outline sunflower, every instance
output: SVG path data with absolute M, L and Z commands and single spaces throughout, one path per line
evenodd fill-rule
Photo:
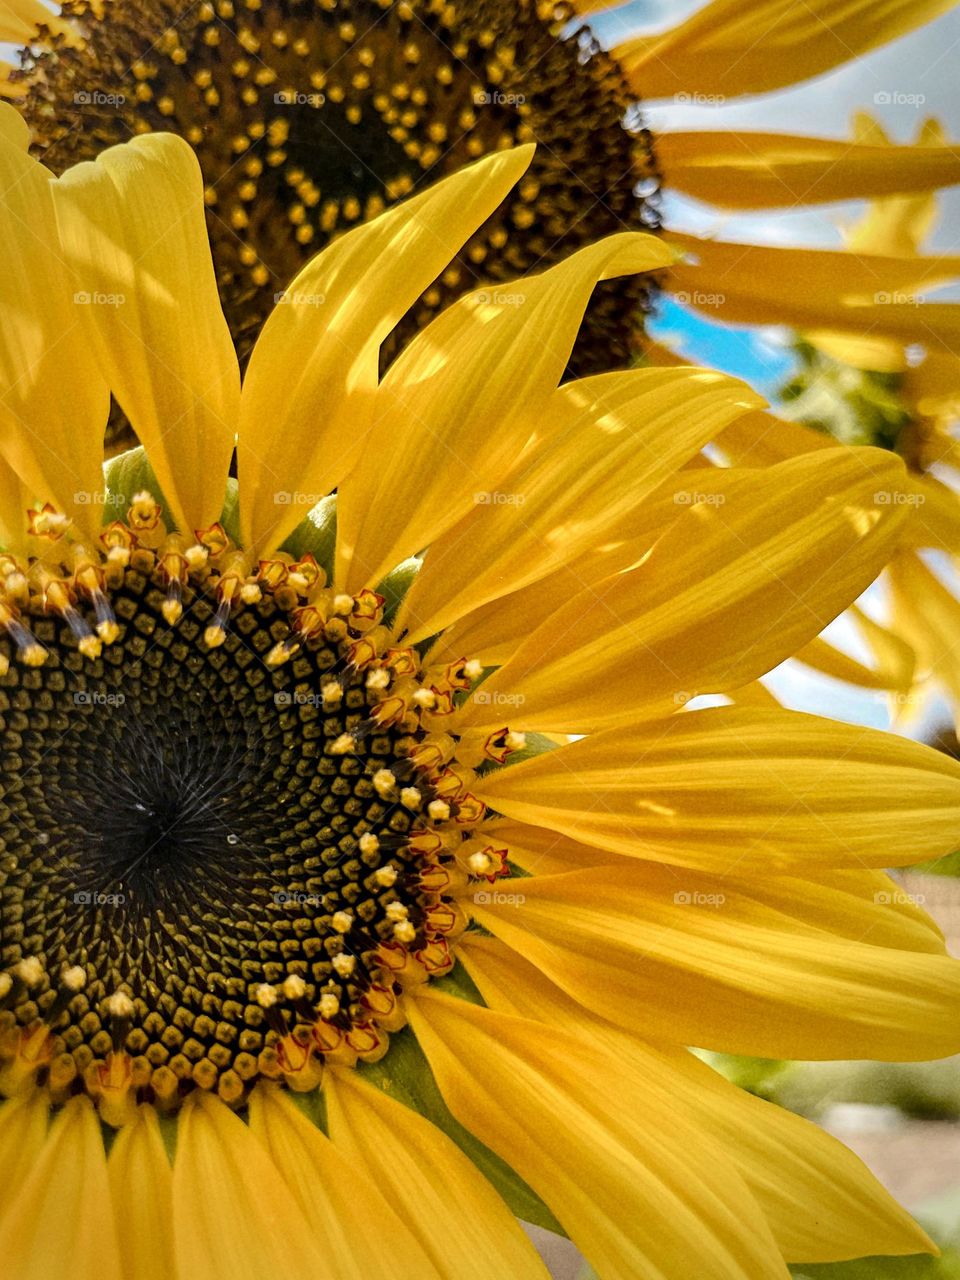
M 799 421 L 773 425 L 761 415 L 739 421 L 719 444 L 732 463 L 767 463 L 830 446 L 831 439 L 871 444 L 895 451 L 906 463 L 913 483 L 903 499 L 912 509 L 897 552 L 875 593 L 882 625 L 857 608 L 849 615 L 870 658 L 866 666 L 819 639 L 799 656 L 824 674 L 871 689 L 889 691 L 892 716 L 900 728 L 916 727 L 934 694 L 945 697 L 956 715 L 960 700 L 960 674 L 954 642 L 960 611 L 951 583 L 955 556 L 960 548 L 960 497 L 956 486 L 960 457 L 954 432 L 960 407 L 960 362 L 955 354 L 929 345 L 923 315 L 932 304 L 920 293 L 878 294 L 878 305 L 912 306 L 918 314 L 916 344 L 870 332 L 861 335 L 821 330 L 804 332 L 799 338 L 800 369 L 785 389 L 785 410 Z M 845 233 L 849 250 L 859 255 L 898 254 L 905 260 L 916 258 L 937 217 L 936 195 L 931 192 L 891 196 L 871 201 L 864 216 Z M 893 147 L 879 123 L 865 113 L 857 114 L 853 134 L 856 144 L 889 150 Z M 919 127 L 913 149 L 920 154 L 943 148 L 945 141 L 941 124 L 930 118 Z M 954 258 L 940 260 L 956 271 Z
M 951 0 L 917 0 L 878 5 L 872 0 L 762 0 L 745 11 L 740 0 L 712 0 L 680 25 L 651 37 L 630 36 L 603 50 L 584 21 L 600 9 L 611 30 L 630 32 L 630 8 L 587 0 L 492 0 L 469 4 L 438 0 L 207 0 L 184 10 L 170 0 L 67 0 L 56 26 L 37 0 L 7 0 L 9 38 L 27 46 L 8 83 L 32 127 L 43 162 L 58 172 L 136 134 L 159 129 L 180 133 L 196 148 L 207 185 L 208 226 L 228 322 L 244 357 L 278 294 L 305 260 L 334 236 L 482 153 L 533 140 L 539 149 L 525 181 L 426 288 L 384 354 L 386 359 L 463 290 L 553 263 L 605 234 L 657 225 L 660 187 L 722 209 L 780 209 L 824 201 L 928 190 L 960 179 L 960 156 L 950 147 L 893 150 L 804 136 L 720 131 L 650 136 L 639 104 L 666 98 L 715 104 L 801 82 L 898 37 L 949 9 Z M 937 268 L 925 260 L 758 246 L 676 235 L 685 255 L 657 277 L 657 286 L 720 320 L 916 334 L 914 308 L 870 305 L 873 294 L 919 288 Z M 571 372 L 581 375 L 630 364 L 643 344 L 643 317 L 653 289 L 650 277 L 601 283 L 571 357 Z M 951 341 L 957 329 L 949 311 L 923 320 Z
M 584 36 L 561 38 L 569 7 L 533 1 L 470 4 L 334 2 L 203 3 L 185 10 L 173 0 L 147 5 L 135 0 L 112 0 L 108 8 L 72 0 L 63 9 L 70 34 L 45 32 L 14 82 L 45 164 L 57 171 L 139 133 L 157 129 L 180 133 L 195 147 L 206 182 L 208 223 L 227 320 L 245 356 L 275 300 L 302 264 L 329 240 L 424 185 L 484 154 L 536 138 L 541 145 L 524 181 L 427 286 L 386 355 L 465 289 L 547 265 L 602 236 L 656 224 L 655 206 L 635 193 L 638 182 L 657 189 L 646 133 L 623 122 L 630 100 L 616 65 Z M 647 290 L 643 276 L 599 285 L 572 365 L 582 375 L 628 363 Z
M 188 1276 L 533 1277 L 546 1274 L 517 1217 L 568 1232 L 603 1277 L 787 1277 L 786 1263 L 927 1250 L 930 1242 L 848 1151 L 814 1127 L 728 1085 L 685 1046 L 776 1056 L 914 1058 L 960 1049 L 960 972 L 931 921 L 878 868 L 943 854 L 960 833 L 960 765 L 918 744 L 752 703 L 753 681 L 813 636 L 863 589 L 888 557 L 902 523 L 900 461 L 870 448 L 725 473 L 723 491 L 699 492 L 686 462 L 758 399 L 733 379 L 696 369 L 639 369 L 561 383 L 582 315 L 597 280 L 662 268 L 670 250 L 645 233 L 612 236 L 497 294 L 477 290 L 446 310 L 378 377 L 378 349 L 425 285 L 525 174 L 530 147 L 489 156 L 342 237 L 306 265 L 263 327 L 242 383 L 205 234 L 201 169 L 186 142 L 157 132 L 54 177 L 30 156 L 23 119 L 0 110 L 6 325 L 2 334 L 3 716 L 0 1248 L 10 1280 L 43 1280 L 63 1267 L 91 1280 Z M 146 445 L 101 470 L 103 429 L 112 392 Z M 735 705 L 689 710 L 698 693 L 728 693 Z

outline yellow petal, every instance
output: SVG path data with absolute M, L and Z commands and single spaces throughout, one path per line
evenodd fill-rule
M 24 554 L 27 550 L 27 512 L 32 503 L 30 494 L 17 474 L 4 460 L 0 458 L 0 545 L 7 549 Z
M 937 930 L 836 883 L 777 877 L 744 879 L 733 875 L 679 874 L 672 868 L 636 862 L 551 876 L 531 876 L 519 883 L 516 895 L 490 895 L 490 902 L 470 902 L 476 920 L 530 961 L 570 995 L 601 1016 L 628 1028 L 643 1027 L 653 1039 L 763 1057 L 918 1059 L 943 1057 L 960 1050 L 960 963 L 946 954 Z
M 454 1280 L 488 1280 L 492 1276 L 509 1277 L 513 1280 L 547 1280 L 548 1273 L 514 1216 L 476 1167 L 448 1137 L 420 1115 L 366 1082 L 353 1070 L 326 1075 L 324 1089 L 332 1140 L 372 1176 L 418 1239 L 441 1275 Z
M 867 615 L 857 606 L 852 606 L 849 615 L 868 647 L 875 661 L 877 673 L 883 678 L 886 688 L 899 691 L 908 689 L 915 676 L 916 656 L 914 650 L 907 641 L 888 627 L 880 625 Z
M 173 1223 L 172 1170 L 164 1146 L 155 1111 L 150 1106 L 141 1106 L 135 1120 L 123 1127 L 116 1136 L 108 1160 L 108 1173 L 116 1220 L 120 1224 L 119 1241 L 124 1280 L 169 1280 L 176 1275 L 173 1256 Z
M 73 263 L 60 247 L 53 194 L 59 185 L 27 152 L 28 129 L 13 108 L 0 103 L 0 234 L 6 255 L 0 286 L 0 306 L 6 319 L 0 335 L 0 455 L 17 473 L 34 501 L 51 501 L 88 536 L 97 536 L 99 508 L 88 499 L 102 491 L 102 442 L 109 404 L 108 388 L 95 363 L 88 309 L 74 303 Z
M 36 36 L 41 26 L 56 34 L 67 30 L 67 24 L 60 20 L 54 11 L 38 0 L 4 0 L 0 7 L 0 42 L 18 45 L 29 44 Z
M 639 567 L 596 584 L 573 598 L 533 632 L 507 663 L 476 691 L 457 715 L 460 726 L 491 729 L 502 724 L 504 705 L 516 706 L 515 728 L 585 733 L 684 705 L 693 695 L 731 691 L 763 675 L 810 640 L 866 588 L 890 556 L 906 507 L 895 500 L 905 478 L 901 465 L 883 450 L 837 450 L 824 454 L 805 455 L 730 484 L 720 502 L 698 501 L 672 526 Z
M 903 373 L 908 365 L 906 353 L 902 342 L 869 334 L 850 334 L 838 333 L 827 330 L 807 330 L 802 338 L 832 359 L 865 370 L 890 373 Z
M 925 359 L 906 371 L 901 389 L 902 394 L 920 415 L 936 419 L 942 417 L 951 421 L 960 415 L 960 359 L 954 353 L 928 353 Z
M 818 636 L 795 653 L 796 660 L 831 678 L 868 689 L 906 692 L 912 683 L 913 667 L 912 654 L 909 648 L 888 632 L 891 644 L 897 644 L 899 660 L 896 664 L 877 669 L 866 666 Z
M 854 1154 L 813 1124 L 732 1085 L 686 1050 L 653 1046 L 593 1016 L 567 998 L 530 963 L 495 939 L 468 933 L 458 950 L 487 1004 L 496 1009 L 564 1025 L 617 1053 L 625 1063 L 638 1060 L 650 1081 L 672 1094 L 698 1127 L 721 1144 L 757 1200 L 786 1260 L 813 1263 L 876 1255 L 898 1255 L 934 1250 L 929 1240 Z
M 0 1184 L 5 1188 L 8 1196 L 26 1180 L 39 1160 L 46 1138 L 50 1104 L 42 1090 L 35 1090 L 30 1093 L 19 1095 L 0 1104 Z
M 900 193 L 872 201 L 865 215 L 844 237 L 848 246 L 857 253 L 866 253 L 909 256 L 917 253 L 921 244 L 932 229 L 937 215 L 937 199 L 931 190 L 910 193 L 908 188 L 902 187 Z M 938 121 L 929 118 L 921 125 L 916 142 L 910 148 L 894 148 L 876 120 L 861 112 L 856 118 L 857 141 L 878 146 L 899 166 L 923 166 L 927 158 L 951 148 L 944 148 L 944 133 Z M 896 163 L 894 154 L 905 150 L 910 151 L 915 159 L 902 158 Z
M 189 145 L 173 135 L 155 134 L 104 151 L 96 162 L 77 165 L 58 183 L 58 212 L 63 240 L 78 263 L 73 285 L 96 329 L 101 366 L 145 449 L 180 528 L 190 533 L 217 520 L 222 509 L 239 410 L 239 370 L 234 349 L 220 306 L 204 221 L 203 182 L 198 163 Z
M 745 1280 L 745 1276 L 786 1278 L 787 1273 L 755 1202 L 721 1152 L 692 1127 L 670 1098 L 637 1090 L 636 1072 L 624 1072 L 616 1056 L 571 1038 L 569 1033 L 453 999 L 428 988 L 410 1003 L 410 1019 L 445 1100 L 456 1118 L 516 1169 L 550 1207 L 596 1271 L 607 1280 L 635 1280 L 639 1276 L 696 1276 L 705 1280 Z
M 184 1105 L 178 1117 L 177 1146 L 173 1172 L 173 1207 L 177 1277 L 202 1276 L 211 1280 L 262 1280 L 266 1277 L 303 1275 L 326 1277 L 330 1271 L 301 1208 L 271 1159 L 245 1123 L 217 1099 L 198 1092 Z
M 747 413 L 733 422 L 723 432 L 718 442 L 718 449 L 729 463 L 748 467 L 764 467 L 804 453 L 839 447 L 832 438 L 801 423 L 793 422 L 765 412 Z
M 472 510 L 429 549 L 422 568 L 398 615 L 398 625 L 409 627 L 406 643 L 418 643 L 477 607 L 522 588 L 622 534 L 636 508 L 669 475 L 707 444 L 731 419 L 763 402 L 738 381 L 712 372 L 682 369 L 641 369 L 600 376 L 565 385 L 549 401 L 544 415 L 552 424 L 550 436 L 520 469 L 505 477 L 499 490 L 474 495 Z
M 366 447 L 374 415 L 380 345 L 424 289 L 441 273 L 466 240 L 501 202 L 529 164 L 534 150 L 529 146 L 490 155 L 338 239 L 303 267 L 266 323 L 254 349 L 244 383 L 238 461 L 242 495 L 241 520 L 245 543 L 262 550 L 278 545 L 307 513 L 293 503 L 277 503 L 276 494 L 294 491 L 323 495 L 333 490 Z
M 121 1266 L 103 1142 L 96 1112 L 88 1098 L 80 1096 L 69 1101 L 54 1121 L 42 1151 L 20 1187 L 7 1189 L 0 1225 L 0 1255 L 4 1260 L 4 1280 L 47 1280 L 62 1273 L 67 1260 L 71 1276 L 79 1280 L 121 1280 Z
M 719 707 L 683 713 L 668 720 L 610 730 L 485 775 L 478 783 L 477 793 L 495 810 L 515 820 L 549 827 L 584 843 L 634 857 L 719 872 L 776 871 L 835 867 L 906 865 L 946 854 L 960 843 L 960 764 L 941 753 L 897 736 L 789 711 Z
M 699 455 L 655 490 L 647 501 L 632 509 L 619 530 L 610 530 L 606 539 L 544 578 L 478 608 L 441 633 L 429 653 L 429 661 L 454 660 L 466 654 L 492 667 L 504 664 L 537 627 L 574 596 L 611 576 L 642 564 L 654 543 L 697 502 L 725 503 L 727 494 L 753 474 L 746 470 L 713 466 Z
M 337 1280 L 369 1280 L 387 1268 L 396 1275 L 436 1280 L 441 1276 L 367 1172 L 344 1155 L 279 1089 L 261 1085 L 251 1096 L 250 1128 L 286 1182 L 289 1195 L 302 1211 L 326 1265 L 317 1274 Z
M 782 705 L 778 699 L 762 681 L 753 681 L 728 695 L 733 705 L 751 707 L 765 710 L 778 708 Z
M 960 271 L 960 257 L 943 255 L 924 257 L 745 244 L 672 233 L 669 240 L 691 257 L 671 268 L 667 282 L 668 290 L 716 320 L 738 323 L 790 324 L 799 329 L 850 329 L 894 336 L 906 331 L 912 311 L 912 341 L 926 343 L 935 333 L 948 340 L 956 324 L 949 304 L 919 303 L 924 293 L 955 278 Z
M 960 181 L 960 152 L 946 145 L 935 148 L 860 144 L 838 139 L 825 139 L 770 133 L 703 131 L 664 134 L 657 137 L 657 160 L 669 188 L 728 209 L 770 208 L 918 191 L 925 192 Z M 872 252 L 893 252 L 873 246 Z
M 502 665 L 538 626 L 564 602 L 587 587 L 640 562 L 654 539 L 651 533 L 637 537 L 627 536 L 625 529 L 621 537 L 612 539 L 544 578 L 507 596 L 480 607 L 442 633 L 430 651 L 430 661 L 453 661 L 464 655 L 479 659 L 485 665 Z
M 905 547 L 924 548 L 933 548 L 960 555 L 960 497 L 957 492 L 930 475 L 913 476 L 917 497 L 916 517 L 905 527 L 902 543 Z
M 739 0 L 710 0 L 677 26 L 659 34 L 631 39 L 614 49 L 634 91 L 646 99 L 679 96 L 679 101 L 697 101 L 692 95 L 706 95 L 720 102 L 744 94 L 763 93 L 807 80 L 892 41 L 952 8 L 952 0 L 808 0 L 800 5 L 793 0 L 757 0 L 747 7 Z
M 343 484 L 338 503 L 338 580 L 351 589 L 377 581 L 397 563 L 420 551 L 474 507 L 477 493 L 492 490 L 525 450 L 553 432 L 547 413 L 549 399 L 557 390 L 593 288 L 599 280 L 651 270 L 672 260 L 672 251 L 651 235 L 622 233 L 589 246 L 548 270 L 500 290 L 480 290 L 456 302 L 415 339 L 388 370 L 378 396 L 378 423 L 354 473 Z
M 572 0 L 572 8 L 576 13 L 584 15 L 608 10 L 616 7 L 620 4 L 621 0 Z
M 532 874 L 544 875 L 584 869 L 591 866 L 616 864 L 623 855 L 583 844 L 548 828 L 530 825 L 502 818 L 485 821 L 477 831 L 481 838 L 498 848 L 508 847 L 510 860 Z
M 957 638 L 960 627 L 960 602 L 917 556 L 906 554 L 897 557 L 889 567 L 887 579 L 891 589 L 892 623 L 917 651 L 921 675 L 927 676 L 945 687 L 954 700 L 960 700 L 960 653 L 957 646 Z

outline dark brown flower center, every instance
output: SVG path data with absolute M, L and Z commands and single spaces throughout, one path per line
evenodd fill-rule
M 38 153 L 57 172 L 137 133 L 166 129 L 183 135 L 196 149 L 207 186 L 208 222 L 226 314 L 242 355 L 246 355 L 266 315 L 304 261 L 337 234 L 371 217 L 398 199 L 488 152 L 533 138 L 539 146 L 530 172 L 421 299 L 384 349 L 385 362 L 405 339 L 463 291 L 543 267 L 610 233 L 657 226 L 654 167 L 647 133 L 626 123 L 637 116 L 614 63 L 581 30 L 571 30 L 565 6 L 528 0 L 466 4 L 361 0 L 226 0 L 184 8 L 167 0 L 111 0 L 107 17 L 99 21 L 87 0 L 67 4 L 87 38 L 76 48 L 59 39 L 24 60 L 30 90 L 22 106 L 33 129 Z M 649 285 L 634 277 L 598 285 L 570 365 L 579 376 L 630 363 Z

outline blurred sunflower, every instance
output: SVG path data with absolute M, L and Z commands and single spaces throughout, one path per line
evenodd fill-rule
M 637 103 L 665 97 L 717 103 L 798 83 L 898 37 L 950 8 L 949 0 L 913 0 L 879 6 L 872 0 L 764 0 L 745 9 L 740 0 L 713 0 L 673 29 L 601 50 L 583 21 L 610 4 L 520 0 L 458 4 L 442 0 L 209 0 L 184 10 L 170 0 L 68 0 L 55 21 L 37 0 L 6 0 L 6 37 L 27 47 L 6 84 L 33 128 L 37 154 L 56 172 L 134 135 L 158 129 L 180 133 L 195 147 L 204 173 L 210 237 L 228 323 L 244 358 L 278 295 L 306 259 L 332 237 L 474 157 L 532 139 L 539 149 L 526 179 L 427 286 L 384 349 L 385 362 L 440 309 L 468 288 L 552 263 L 608 233 L 656 226 L 659 185 L 727 209 L 791 207 L 808 202 L 928 190 L 960 179 L 960 158 L 951 148 L 887 150 L 815 138 L 744 132 L 677 133 L 653 139 L 643 125 Z M 917 288 L 937 269 L 925 260 L 774 248 L 676 236 L 687 256 L 657 277 L 658 285 L 719 319 L 861 330 L 916 325 L 913 309 L 864 305 L 863 293 Z M 649 276 L 599 284 L 571 358 L 571 374 L 583 375 L 633 362 L 652 288 Z
M 670 251 L 646 234 L 611 236 L 495 297 L 474 291 L 445 311 L 378 378 L 378 347 L 437 271 L 524 175 L 529 147 L 489 156 L 339 239 L 305 266 L 263 327 L 242 383 L 205 236 L 201 169 L 183 140 L 159 133 L 108 150 L 57 179 L 28 155 L 25 123 L 6 106 L 0 115 L 4 328 L 0 345 L 3 551 L 0 1106 L 0 1251 L 9 1280 L 45 1280 L 62 1268 L 98 1280 L 273 1276 L 545 1277 L 514 1215 L 567 1231 L 603 1277 L 784 1278 L 786 1263 L 925 1251 L 930 1242 L 852 1155 L 819 1130 L 727 1085 L 683 1046 L 774 1056 L 922 1058 L 960 1049 L 960 971 L 932 923 L 873 868 L 935 856 L 955 846 L 960 825 L 960 765 L 920 745 L 776 709 L 685 709 L 696 693 L 746 690 L 854 599 L 891 554 L 904 509 L 875 495 L 901 492 L 903 464 L 883 451 L 852 449 L 724 475 L 724 490 L 700 495 L 680 468 L 757 399 L 734 379 L 694 369 L 639 369 L 560 383 L 596 280 L 662 268 Z M 101 470 L 101 440 L 111 392 L 146 446 Z
M 878 306 L 912 306 L 917 316 L 913 343 L 872 332 L 861 334 L 820 330 L 803 332 L 798 345 L 799 369 L 784 389 L 785 409 L 796 421 L 774 425 L 761 414 L 735 424 L 719 446 L 731 462 L 764 464 L 829 446 L 832 441 L 875 445 L 894 451 L 905 461 L 913 481 L 904 499 L 913 511 L 876 597 L 882 626 L 857 609 L 850 614 L 872 659 L 864 666 L 819 639 L 800 656 L 825 674 L 870 688 L 890 690 L 894 721 L 903 729 L 919 723 L 933 695 L 943 695 L 960 716 L 960 668 L 955 639 L 960 621 L 960 608 L 953 584 L 960 543 L 960 458 L 955 433 L 960 410 L 960 361 L 954 353 L 938 348 L 926 326 L 927 311 L 952 312 L 953 304 L 930 302 L 921 292 L 878 293 Z M 936 194 L 892 195 L 871 202 L 864 217 L 846 231 L 847 250 L 857 255 L 898 255 L 904 260 L 916 258 L 938 215 Z M 862 112 L 854 121 L 855 144 L 890 150 L 892 145 L 878 122 Z M 920 126 L 913 148 L 919 153 L 944 147 L 943 128 L 932 118 Z M 956 259 L 939 260 L 956 272 Z

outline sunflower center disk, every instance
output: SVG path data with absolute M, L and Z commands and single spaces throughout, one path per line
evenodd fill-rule
M 572 7 L 554 0 L 436 4 L 431 0 L 246 0 L 184 6 L 168 1 L 112 0 L 107 20 L 89 0 L 74 0 L 66 6 L 85 34 L 82 47 L 59 40 L 23 55 L 27 97 L 21 102 L 46 165 L 59 171 L 137 133 L 159 130 L 178 132 L 195 147 L 207 187 L 210 235 L 226 316 L 243 355 L 302 263 L 335 236 L 479 156 L 534 138 L 542 143 L 527 177 L 431 286 L 384 348 L 385 359 L 463 290 L 538 270 L 607 234 L 658 226 L 655 167 L 649 135 L 638 125 L 635 105 L 614 62 L 581 30 L 569 35 Z M 598 285 L 570 366 L 579 376 L 629 364 L 633 357 L 628 318 L 642 314 L 648 282 L 640 275 Z
M 39 1071 L 57 1101 L 83 1088 L 98 1098 L 104 1119 L 120 1124 L 138 1098 L 171 1108 L 198 1085 L 239 1106 L 258 1077 L 282 1078 L 295 1089 L 315 1087 L 324 1061 L 377 1060 L 404 1019 L 397 1000 L 403 985 L 444 973 L 452 964 L 450 945 L 466 922 L 455 898 L 474 878 L 506 875 L 504 851 L 487 848 L 471 832 L 485 814 L 471 793 L 461 743 L 443 730 L 443 720 L 480 670 L 465 661 L 424 672 L 417 652 L 399 646 L 382 620 L 382 598 L 367 590 L 355 597 L 328 589 L 315 561 L 279 558 L 250 573 L 219 527 L 192 549 L 154 527 L 152 549 L 119 524 L 108 531 L 109 553 L 67 578 L 7 563 L 0 678 L 0 945 L 0 1090 L 11 1093 Z M 504 758 L 500 735 L 473 754 Z

